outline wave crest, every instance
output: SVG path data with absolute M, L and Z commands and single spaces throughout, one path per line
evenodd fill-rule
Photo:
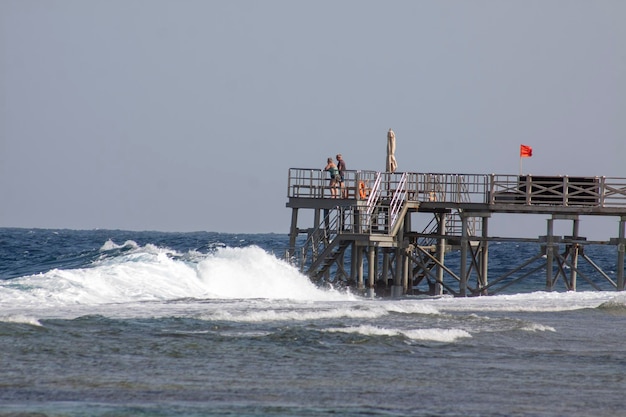
M 320 289 L 292 266 L 256 246 L 240 248 L 218 248 L 215 252 L 202 255 L 198 253 L 180 254 L 175 251 L 150 244 L 141 247 L 131 240 L 120 246 L 108 240 L 102 248 L 114 252 L 124 248 L 121 252 L 107 254 L 88 268 L 70 269 L 55 269 L 44 273 L 0 282 L 0 303 L 8 305 L 35 306 L 79 305 L 94 305 L 112 303 L 173 300 L 182 298 L 213 299 L 219 298 L 232 299 L 263 298 L 272 299 L 321 300 L 345 300 L 353 297 L 334 291 Z
M 446 343 L 451 343 L 456 341 L 461 338 L 472 338 L 471 334 L 464 330 L 460 329 L 442 329 L 438 328 L 418 329 L 402 330 L 404 329 L 391 329 L 368 325 L 361 325 L 352 327 L 340 328 L 330 328 L 325 331 L 330 332 L 356 333 L 368 336 L 387 336 L 391 337 L 398 336 L 402 336 L 408 339 L 416 341 L 430 341 Z

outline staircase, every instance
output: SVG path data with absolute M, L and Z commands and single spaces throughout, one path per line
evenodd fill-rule
M 327 281 L 336 282 L 341 279 L 349 280 L 344 263 L 344 252 L 357 240 L 376 240 L 376 235 L 387 239 L 394 238 L 398 234 L 408 207 L 406 203 L 407 193 L 407 173 L 402 174 L 399 179 L 390 184 L 381 173 L 377 173 L 367 199 L 358 201 L 354 205 L 337 207 L 327 210 L 324 217 L 316 228 L 309 231 L 307 240 L 300 250 L 300 269 L 316 283 Z M 329 278 L 332 269 L 334 279 Z
M 336 237 L 310 266 L 306 274 L 315 282 L 321 281 L 322 277 L 328 272 L 333 264 L 339 260 L 347 248 L 352 243 L 348 240 L 341 240 L 340 238 Z

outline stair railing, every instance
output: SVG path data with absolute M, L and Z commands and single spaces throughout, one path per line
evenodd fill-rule
M 319 253 L 323 252 L 324 248 L 332 242 L 333 237 L 340 233 L 341 225 L 341 220 L 343 217 L 343 211 L 339 206 L 334 209 L 331 209 L 327 215 L 322 220 L 318 226 L 309 233 L 309 236 L 300 249 L 300 260 L 299 264 L 300 270 L 304 270 L 305 264 L 306 266 L 309 250 L 312 256 L 311 262 L 315 261 Z
M 381 195 L 381 187 L 382 177 L 380 172 L 377 172 L 375 180 L 373 185 L 370 190 L 366 204 L 366 209 L 361 220 L 360 228 L 362 233 L 368 233 L 371 227 L 373 214 L 376 208 L 380 201 Z
M 377 172 L 376 178 L 372 187 L 369 194 L 367 201 L 367 213 L 369 216 L 373 212 L 375 207 L 377 203 L 380 198 L 381 190 L 380 183 L 381 185 L 381 173 Z
M 406 200 L 407 192 L 406 186 L 407 180 L 407 174 L 403 173 L 400 179 L 397 187 L 394 193 L 390 204 L 389 225 L 389 231 L 391 231 L 398 219 L 398 216 L 403 206 L 403 204 Z

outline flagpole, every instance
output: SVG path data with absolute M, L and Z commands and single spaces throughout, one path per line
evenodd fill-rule
M 520 155 L 519 170 L 519 174 L 521 177 L 522 173 L 522 161 L 523 157 L 521 156 Z

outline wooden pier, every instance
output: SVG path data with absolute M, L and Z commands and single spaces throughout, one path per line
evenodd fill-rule
M 288 179 L 288 206 L 292 211 L 288 257 L 319 285 L 348 286 L 370 296 L 400 296 L 417 294 L 440 295 L 444 293 L 460 296 L 493 294 L 541 270 L 545 270 L 545 287 L 536 289 L 551 291 L 557 288 L 576 290 L 578 276 L 597 289 L 601 289 L 600 282 L 619 291 L 624 291 L 624 270 L 626 207 L 626 178 L 476 174 L 451 174 L 361 171 L 346 171 L 344 184 L 337 198 L 332 198 L 327 173 L 318 169 L 290 168 Z M 495 213 L 548 215 L 545 234 L 534 239 L 490 236 L 488 229 L 489 218 Z M 512 265 L 510 271 L 493 279 L 489 278 L 489 243 L 496 241 L 537 241 L 539 249 L 537 255 L 517 265 Z M 589 241 L 578 233 L 583 216 L 612 216 L 618 220 L 616 234 L 605 241 Z M 617 251 L 616 270 L 612 276 L 597 265 L 584 253 L 585 246 L 591 244 L 616 245 Z M 554 235 L 554 221 L 571 221 L 571 236 Z M 455 271 L 445 260 L 452 250 L 461 254 Z M 581 260 L 592 266 L 594 274 L 585 273 L 578 267 Z

